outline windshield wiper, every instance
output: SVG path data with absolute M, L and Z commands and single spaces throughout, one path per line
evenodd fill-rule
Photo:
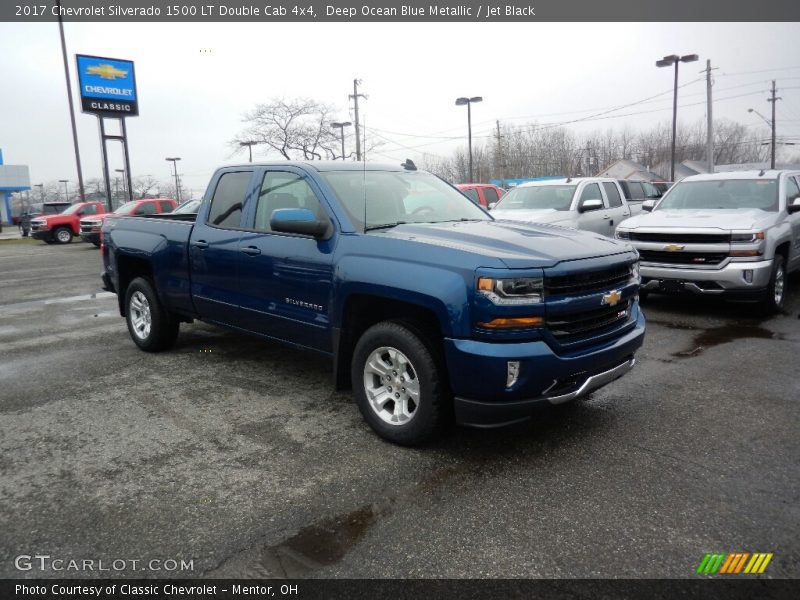
M 365 232 L 373 230 L 391 228 L 408 223 L 405 221 L 398 221 L 391 223 L 377 224 L 365 226 L 364 230 Z

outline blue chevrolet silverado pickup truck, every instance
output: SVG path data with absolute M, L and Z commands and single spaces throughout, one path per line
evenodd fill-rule
M 553 226 L 497 221 L 447 183 L 407 162 L 399 166 L 314 161 L 249 164 L 220 168 L 213 176 L 197 214 L 107 218 L 103 227 L 104 286 L 118 295 L 119 308 L 134 342 L 144 351 L 162 351 L 175 344 L 180 323 L 201 320 L 331 356 L 337 388 L 352 387 L 362 415 L 379 436 L 408 446 L 430 439 L 450 420 L 477 426 L 500 426 L 529 418 L 536 405 L 566 403 L 621 377 L 634 366 L 634 354 L 643 342 L 645 321 L 638 304 L 638 255 L 631 245 L 590 233 Z

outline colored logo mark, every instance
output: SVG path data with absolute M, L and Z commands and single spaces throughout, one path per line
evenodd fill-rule
M 87 67 L 87 74 L 96 75 L 103 79 L 112 80 L 119 78 L 123 78 L 127 76 L 128 72 L 124 70 L 115 68 L 115 67 L 109 64 L 100 64 Z
M 743 553 L 706 553 L 700 564 L 697 568 L 696 573 L 701 574 L 762 574 L 773 557 L 773 553 Z

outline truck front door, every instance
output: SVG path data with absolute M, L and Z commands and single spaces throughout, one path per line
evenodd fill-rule
M 215 183 L 209 208 L 204 207 L 198 215 L 189 243 L 189 254 L 192 298 L 196 311 L 202 318 L 224 324 L 240 326 L 241 316 L 239 308 L 237 270 L 240 251 L 239 244 L 242 233 L 243 208 L 248 198 L 253 171 L 249 170 L 223 171 Z
M 333 252 L 336 236 L 324 241 L 305 235 L 272 232 L 269 221 L 274 210 L 288 208 L 302 208 L 310 210 L 322 218 L 330 219 L 314 183 L 299 169 L 285 167 L 260 170 L 261 183 L 252 210 L 248 211 L 248 231 L 243 234 L 239 242 L 239 295 L 247 329 L 278 339 L 326 352 L 331 352 L 330 321 L 330 302 L 333 273 Z

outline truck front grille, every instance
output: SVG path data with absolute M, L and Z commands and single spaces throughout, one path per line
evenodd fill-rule
M 682 233 L 661 233 L 631 232 L 629 240 L 634 241 L 668 243 L 681 243 L 685 244 L 698 243 L 730 243 L 730 234 Z
M 612 307 L 608 306 L 588 311 L 553 315 L 546 318 L 546 325 L 551 334 L 560 342 L 569 342 L 609 332 L 626 322 L 630 314 L 631 302 L 627 301 Z
M 727 258 L 728 253 L 675 252 L 648 250 L 639 250 L 641 260 L 644 262 L 650 262 L 666 264 L 687 265 L 717 265 Z
M 623 285 L 632 278 L 631 265 L 625 264 L 608 269 L 578 273 L 569 275 L 546 277 L 544 281 L 544 288 L 546 296 L 570 296 L 587 294 L 603 290 L 610 290 Z

